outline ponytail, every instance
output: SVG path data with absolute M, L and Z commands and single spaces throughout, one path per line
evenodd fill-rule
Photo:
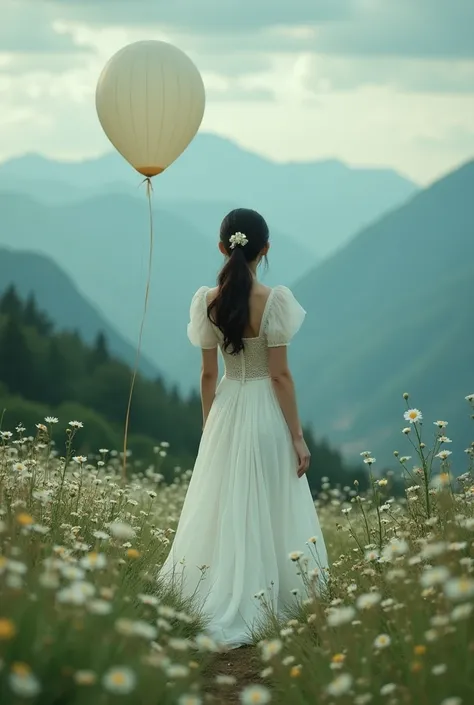
M 220 272 L 218 278 L 218 293 L 208 306 L 208 316 L 222 333 L 224 338 L 223 346 L 226 351 L 234 355 L 239 353 L 244 348 L 243 337 L 249 322 L 250 311 L 249 302 L 253 279 L 252 273 L 249 267 L 242 247 L 235 247 L 232 251 L 230 256 Z
M 222 222 L 220 233 L 220 239 L 227 255 L 227 259 L 218 276 L 218 293 L 208 306 L 207 313 L 209 319 L 223 334 L 223 349 L 230 354 L 236 355 L 244 349 L 244 335 L 250 321 L 250 296 L 253 284 L 253 274 L 248 264 L 256 260 L 268 241 L 269 232 L 267 224 L 261 215 L 251 209 L 237 209 L 229 213 Z M 245 236 L 245 242 L 234 243 L 231 237 L 237 233 Z

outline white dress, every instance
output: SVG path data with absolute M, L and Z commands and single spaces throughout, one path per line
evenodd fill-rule
M 185 596 L 194 596 L 210 620 L 207 632 L 219 643 L 231 648 L 250 642 L 249 627 L 262 616 L 261 605 L 255 594 L 265 591 L 265 597 L 276 613 L 295 601 L 293 589 L 299 589 L 299 595 L 304 597 L 304 587 L 296 565 L 289 557 L 290 552 L 302 551 L 309 560 L 308 569 L 317 568 L 323 572 L 327 567 L 326 549 L 306 476 L 297 477 L 297 460 L 289 431 L 274 391 L 268 369 L 268 347 L 286 346 L 302 324 L 306 314 L 287 287 L 279 286 L 272 289 L 266 304 L 258 337 L 244 339 L 245 350 L 235 356 L 223 352 L 226 373 L 219 384 L 203 433 L 194 469 L 171 550 L 159 574 L 159 578 L 175 580 Z M 193 297 L 187 336 L 195 346 L 206 349 L 220 346 L 223 337 L 207 318 L 207 287 L 201 287 Z M 309 538 L 315 538 L 315 543 L 308 543 Z

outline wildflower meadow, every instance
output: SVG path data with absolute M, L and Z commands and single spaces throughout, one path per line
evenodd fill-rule
M 285 615 L 272 615 L 267 598 L 270 585 L 253 597 L 261 604 L 261 621 L 253 627 L 254 645 L 223 653 L 206 633 L 206 620 L 197 605 L 157 582 L 156 576 L 172 542 L 191 472 L 176 467 L 171 483 L 159 472 L 169 450 L 166 441 L 155 448 L 155 462 L 147 466 L 130 456 L 126 482 L 122 478 L 122 457 L 115 449 L 100 448 L 87 457 L 76 454 L 79 434 L 87 434 L 87 424 L 68 418 L 65 440 L 55 417 L 39 418 L 35 428 L 0 428 L 0 704 L 71 705 L 126 703 L 149 705 L 220 703 L 303 705 L 307 703 L 466 705 L 474 701 L 474 445 L 464 449 L 451 442 L 448 421 L 424 418 L 405 393 L 406 410 L 400 414 L 400 449 L 394 452 L 394 468 L 384 474 L 368 449 L 360 457 L 369 479 L 369 490 L 359 494 L 359 484 L 334 486 L 320 467 L 321 485 L 316 504 L 331 557 L 330 571 L 323 576 L 306 569 L 306 557 L 313 547 L 313 536 L 287 556 L 306 583 L 306 594 L 294 593 L 294 604 Z M 474 395 L 466 396 L 467 405 L 466 414 L 474 412 Z

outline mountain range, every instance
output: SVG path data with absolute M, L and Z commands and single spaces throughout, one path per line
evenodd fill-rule
M 272 224 L 270 269 L 264 276 L 267 283 L 293 284 L 319 261 L 318 251 L 324 253 L 337 247 L 361 219 L 369 219 L 414 193 L 415 185 L 391 171 L 352 169 L 337 162 L 298 164 L 276 164 L 249 153 L 223 138 L 200 134 L 169 172 L 154 181 L 154 251 L 149 304 L 142 351 L 166 376 L 188 390 L 195 382 L 194 366 L 186 363 L 187 350 L 186 325 L 191 297 L 201 284 L 214 284 L 221 261 L 216 244 L 219 223 L 228 210 L 240 204 L 259 205 Z M 0 244 L 18 250 L 41 253 L 53 259 L 75 283 L 80 291 L 132 346 L 136 346 L 142 316 L 148 261 L 149 227 L 145 188 L 139 189 L 140 180 L 122 158 L 111 153 L 98 159 L 77 163 L 54 162 L 37 155 L 27 155 L 0 165 Z M 338 186 L 332 194 L 336 173 Z M 289 229 L 279 227 L 284 219 Z
M 184 213 L 193 225 L 202 207 L 213 215 L 206 223 L 209 233 L 215 237 L 222 215 L 231 208 L 245 206 L 262 210 L 272 230 L 283 233 L 312 253 L 314 258 L 321 259 L 340 247 L 357 231 L 387 211 L 399 205 L 416 192 L 417 186 L 410 180 L 389 169 L 350 167 L 336 160 L 300 163 L 276 163 L 247 151 L 230 141 L 212 134 L 203 133 L 198 135 L 181 157 L 161 176 L 154 180 L 156 203 L 178 214 Z M 48 205 L 62 205 L 110 194 L 140 195 L 139 185 L 142 179 L 119 155 L 114 152 L 96 159 L 79 162 L 55 162 L 38 155 L 26 155 L 0 164 L 0 190 L 12 193 L 25 193 Z
M 315 268 L 294 287 L 295 294 L 309 313 L 294 351 L 293 360 L 303 417 L 312 421 L 315 430 L 324 434 L 350 455 L 367 449 L 380 453 L 403 448 L 402 428 L 403 392 L 411 393 L 411 403 L 424 411 L 429 437 L 434 427 L 431 423 L 440 418 L 452 422 L 452 438 L 462 446 L 455 445 L 458 463 L 463 449 L 472 440 L 473 430 L 464 396 L 472 392 L 474 349 L 474 318 L 472 272 L 474 257 L 474 209 L 472 205 L 474 186 L 474 164 L 474 160 L 421 192 L 399 209 L 388 214 L 360 233 L 342 250 Z

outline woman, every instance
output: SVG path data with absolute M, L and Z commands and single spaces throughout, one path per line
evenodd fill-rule
M 269 229 L 263 217 L 253 210 L 237 209 L 227 215 L 221 224 L 219 248 L 226 259 L 215 288 L 201 287 L 194 296 L 191 305 L 188 335 L 191 342 L 202 350 L 201 392 L 203 416 L 203 433 L 198 455 L 171 551 L 159 575 L 177 579 L 184 595 L 197 597 L 209 619 L 208 632 L 221 644 L 233 648 L 251 641 L 249 631 L 261 614 L 258 595 L 265 591 L 266 600 L 276 613 L 295 600 L 294 590 L 304 591 L 304 585 L 296 565 L 288 558 L 291 552 L 304 551 L 308 559 L 308 571 L 327 568 L 327 554 L 306 476 L 310 459 L 298 415 L 293 382 L 287 361 L 287 347 L 304 320 L 305 313 L 288 288 L 280 286 L 271 289 L 257 282 L 256 269 L 269 250 Z M 218 347 L 224 358 L 225 374 L 218 386 Z

